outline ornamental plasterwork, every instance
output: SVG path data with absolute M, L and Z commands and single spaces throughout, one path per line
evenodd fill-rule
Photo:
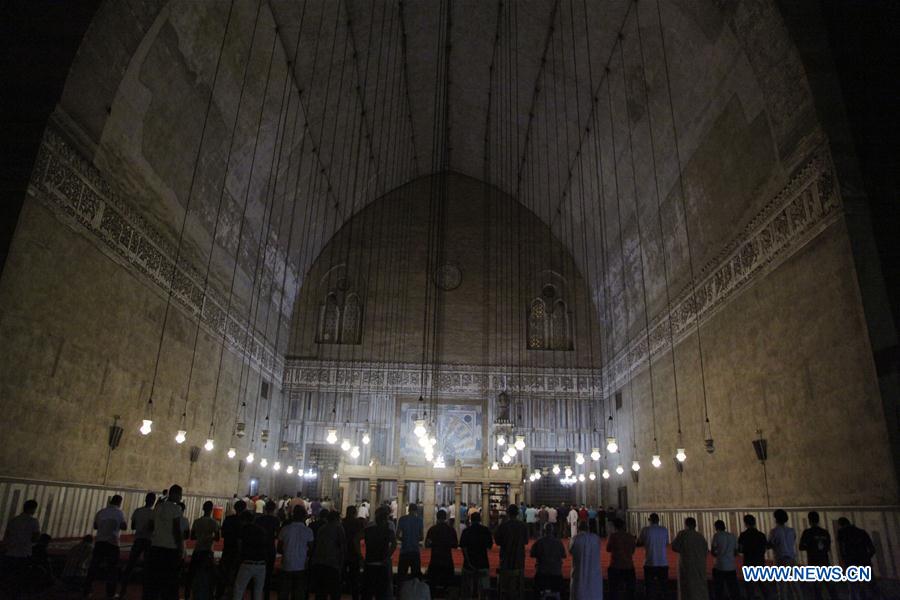
M 480 397 L 495 394 L 505 389 L 526 394 L 600 398 L 600 379 L 597 371 L 570 368 L 548 369 L 489 367 L 470 365 L 443 365 L 437 374 L 435 391 L 444 396 Z M 422 376 L 426 377 L 424 389 L 433 390 L 431 369 L 422 370 L 421 365 L 409 363 L 397 364 L 370 362 L 347 362 L 288 359 L 285 367 L 284 386 L 286 390 L 301 391 L 344 392 L 387 391 L 394 393 L 418 395 L 422 387 Z
M 671 336 L 676 343 L 696 330 L 695 319 L 699 312 L 701 324 L 712 316 L 753 281 L 767 274 L 793 255 L 840 217 L 841 204 L 835 175 L 827 152 L 823 152 L 806 164 L 789 182 L 732 241 L 698 273 L 695 303 L 690 286 L 672 301 L 671 320 L 673 336 L 669 333 L 669 315 L 665 313 L 654 319 L 650 326 L 650 346 L 654 356 L 669 350 Z M 647 360 L 647 334 L 634 340 L 604 368 L 604 378 L 609 391 L 621 386 L 635 370 L 645 365 Z
M 192 318 L 200 315 L 203 326 L 214 335 L 221 335 L 227 324 L 226 343 L 243 358 L 249 358 L 251 365 L 275 382 L 280 382 L 283 371 L 283 360 L 277 356 L 271 344 L 249 331 L 238 315 L 230 314 L 226 317 L 225 302 L 211 287 L 203 294 L 202 276 L 182 259 L 173 274 L 172 266 L 176 250 L 118 195 L 95 167 L 85 160 L 52 129 L 48 128 L 45 132 L 29 185 L 29 194 L 40 201 L 69 226 L 95 242 L 102 252 L 120 264 L 152 282 L 166 294 L 172 291 L 173 304 Z

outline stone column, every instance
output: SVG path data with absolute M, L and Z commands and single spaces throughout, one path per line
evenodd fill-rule
M 423 513 L 424 527 L 426 532 L 434 524 L 435 518 L 435 480 L 425 480 L 425 489 L 423 503 Z
M 490 486 L 489 481 L 483 481 L 481 491 L 481 508 L 482 524 L 489 527 L 490 521 L 490 505 L 489 501 L 490 493 Z
M 350 487 L 351 483 L 349 478 L 341 478 L 339 483 L 341 497 L 339 505 L 342 513 L 345 513 L 347 508 L 355 503 L 355 499 L 350 497 Z
M 462 519 L 460 518 L 461 510 L 460 512 L 462 497 L 462 483 L 458 480 L 454 482 L 454 498 L 457 514 L 453 515 L 457 536 L 461 535 L 462 527 Z
M 398 518 L 406 513 L 405 508 L 408 503 L 407 500 L 407 486 L 406 482 L 402 480 L 397 480 L 397 491 L 398 513 Z
M 379 506 L 378 497 L 378 479 L 369 479 L 369 501 L 374 510 L 376 508 Z

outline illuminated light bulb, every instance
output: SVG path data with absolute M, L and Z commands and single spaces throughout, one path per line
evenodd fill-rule
M 499 465 L 497 461 L 494 461 L 491 466 L 491 470 L 499 470 Z
M 351 458 L 355 459 L 359 458 L 360 454 L 360 451 L 359 446 L 353 446 L 350 452 L 350 454 Z
M 497 445 L 501 447 L 505 445 L 506 445 L 506 439 L 504 435 L 500 433 L 497 438 Z
M 593 471 L 589 473 L 588 478 L 592 481 L 596 480 L 596 475 Z
M 552 468 L 552 473 L 555 475 L 559 475 L 560 471 L 560 468 L 558 464 L 554 464 Z
M 253 463 L 255 458 L 253 452 L 249 452 L 245 460 L 249 464 Z
M 571 477 L 573 472 L 570 466 L 566 466 L 564 469 L 564 473 L 566 477 L 567 478 Z
M 576 458 L 575 460 L 578 465 L 582 465 L 585 463 L 585 459 L 584 454 L 579 452 L 580 453 L 576 453 Z
M 610 474 L 608 469 L 604 469 L 602 472 L 602 475 L 603 479 L 608 479 L 610 478 Z
M 264 459 L 261 459 L 260 463 L 259 463 L 262 468 L 266 468 L 268 464 L 268 462 L 266 458 L 262 458 Z
M 236 455 L 236 451 L 234 447 L 230 447 L 227 452 L 227 456 L 229 459 L 233 459 Z
M 139 429 L 140 433 L 145 436 L 151 433 L 152 429 L 152 425 L 153 421 L 149 419 L 142 420 L 142 425 Z
M 639 471 L 641 467 L 639 462 L 640 461 L 634 460 L 631 465 L 631 469 L 635 472 Z
M 432 452 L 428 452 L 425 454 L 425 458 L 427 462 L 433 462 L 434 458 L 434 454 Z
M 586 479 L 584 474 L 583 473 L 578 475 L 578 481 L 583 483 L 585 480 Z
M 175 440 L 178 444 L 182 444 L 186 439 L 186 431 L 184 430 L 180 430 L 176 433 Z
M 514 446 L 510 446 L 507 450 L 506 454 L 512 458 L 516 456 L 517 455 L 517 451 L 515 447 Z
M 515 435 L 515 442 L 514 446 L 517 450 L 522 451 L 526 446 L 524 439 L 524 435 Z
M 203 448 L 207 451 L 212 451 L 214 448 L 214 441 L 212 438 L 208 438 L 205 443 Z
M 340 448 L 344 451 L 349 451 L 351 448 L 351 443 L 349 439 L 345 438 L 342 441 Z
M 294 467 L 291 465 L 289 465 L 286 469 L 286 473 L 289 474 L 289 475 L 294 473 Z
M 337 430 L 334 428 L 329 428 L 327 431 L 326 442 L 329 444 L 335 444 L 337 441 Z
M 415 422 L 414 435 L 419 438 L 424 437 L 427 432 L 425 426 L 425 421 L 422 419 L 417 419 Z
M 273 465 L 273 470 L 278 471 L 281 469 L 281 466 L 280 462 L 276 461 Z
M 421 447 L 425 448 L 429 446 L 429 440 L 425 437 L 424 436 L 417 439 L 418 443 Z
M 529 479 L 530 482 L 534 482 L 535 481 L 534 474 L 530 474 L 528 479 Z
M 368 432 L 365 432 L 363 435 L 361 440 L 363 445 L 367 445 L 369 444 L 371 440 L 370 436 Z
M 445 464 L 443 455 L 439 454 L 436 461 L 435 460 L 434 467 L 437 468 L 445 468 Z
M 338 479 L 338 475 L 339 474 L 335 473 L 332 475 L 332 479 Z
M 612 436 L 607 438 L 607 451 L 610 453 L 616 453 L 618 450 L 618 445 L 615 437 Z
M 624 473 L 624 469 L 622 465 L 620 463 L 616 468 L 616 473 L 620 475 Z
M 661 460 L 660 455 L 653 455 L 651 462 L 652 466 L 656 468 L 660 468 L 662 464 Z
M 592 451 L 590 455 L 591 459 L 596 462 L 600 460 L 601 456 L 601 454 L 599 448 L 594 447 L 596 448 L 592 448 Z
M 511 461 L 511 459 L 509 455 L 508 454 L 504 454 L 501 460 L 505 464 L 509 464 Z
M 685 449 L 683 448 L 678 448 L 676 452 L 675 458 L 680 462 L 684 462 L 686 460 L 686 456 Z
M 542 476 L 541 472 L 538 470 L 536 470 L 534 474 L 536 480 L 540 480 Z
M 436 446 L 437 442 L 436 437 L 432 436 L 428 438 L 428 442 L 431 447 Z

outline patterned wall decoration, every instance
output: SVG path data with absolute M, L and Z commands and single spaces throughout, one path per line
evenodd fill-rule
M 60 133 L 48 126 L 36 160 L 28 193 L 41 202 L 71 228 L 92 240 L 104 254 L 167 294 L 172 290 L 173 304 L 193 319 L 200 317 L 202 325 L 216 336 L 225 331 L 228 345 L 243 358 L 249 357 L 252 365 L 270 379 L 280 383 L 283 371 L 283 359 L 278 356 L 270 342 L 257 335 L 237 318 L 243 311 L 226 314 L 226 301 L 210 288 L 203 296 L 203 276 L 181 258 L 173 276 L 173 258 L 177 251 L 133 209 L 111 186 L 101 173 L 64 140 Z
M 438 445 L 435 449 L 435 455 L 443 454 L 447 465 L 453 464 L 455 460 L 461 460 L 463 465 L 482 465 L 482 416 L 481 405 L 438 404 L 435 418 L 437 430 Z M 413 431 L 415 421 L 421 414 L 416 402 L 403 402 L 400 408 L 400 436 L 399 441 L 400 455 L 406 457 L 409 464 L 425 464 L 424 455 Z
M 695 331 L 695 320 L 699 316 L 701 324 L 719 311 L 727 302 L 749 286 L 751 282 L 767 274 L 781 264 L 842 216 L 838 187 L 829 154 L 823 151 L 805 165 L 789 182 L 725 248 L 697 274 L 695 298 L 689 287 L 673 299 L 671 313 L 672 337 L 669 331 L 669 315 L 665 312 L 654 319 L 650 327 L 650 346 L 655 357 L 670 348 L 670 336 L 677 343 Z M 645 333 L 633 341 L 604 366 L 604 379 L 609 393 L 622 386 L 635 370 L 646 366 L 648 341 Z

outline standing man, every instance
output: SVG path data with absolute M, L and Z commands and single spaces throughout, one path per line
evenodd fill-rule
M 706 560 L 708 549 L 707 542 L 703 535 L 696 531 L 696 521 L 693 517 L 689 517 L 684 520 L 685 529 L 678 533 L 672 543 L 672 550 L 679 554 L 678 582 L 679 600 L 709 600 L 706 575 Z
M 807 552 L 807 564 L 813 566 L 830 566 L 831 537 L 828 531 L 819 526 L 820 517 L 817 511 L 810 511 L 808 517 L 809 527 L 801 533 L 799 545 L 799 550 Z M 830 598 L 834 597 L 834 591 L 829 582 L 809 582 L 806 586 L 815 600 L 822 600 L 823 596 L 822 592 L 823 588 L 828 589 Z
M 551 506 L 547 508 L 547 516 L 548 514 L 547 522 L 555 528 L 557 527 L 558 516 L 558 512 L 556 508 L 551 505 Z
M 768 547 L 773 550 L 776 566 L 792 566 L 796 564 L 796 533 L 794 529 L 787 526 L 788 518 L 788 513 L 781 508 L 772 513 L 777 524 L 770 532 L 767 542 Z M 777 581 L 776 586 L 777 594 L 780 600 L 799 597 L 799 590 L 794 582 Z
M 391 558 L 396 548 L 395 536 L 388 523 L 389 511 L 386 507 L 378 507 L 375 511 L 375 523 L 364 530 L 364 537 L 366 553 L 365 560 L 365 599 L 388 600 L 392 599 L 392 587 L 391 583 L 392 567 Z
M 540 598 L 542 593 L 548 591 L 558 594 L 562 593 L 563 578 L 562 573 L 562 563 L 566 556 L 566 551 L 564 545 L 556 536 L 555 527 L 545 523 L 542 537 L 533 544 L 530 550 L 530 556 L 536 559 L 536 572 L 533 584 L 533 589 L 535 593 L 535 598 Z
M 109 600 L 115 596 L 118 582 L 118 566 L 120 551 L 119 546 L 120 532 L 127 529 L 127 524 L 124 514 L 121 509 L 122 496 L 116 494 L 110 499 L 107 506 L 96 513 L 93 524 L 96 534 L 90 566 L 83 587 L 83 593 L 86 597 L 90 595 L 93 582 L 101 571 L 106 577 L 106 595 Z
M 481 515 L 477 511 L 469 515 L 470 526 L 463 531 L 460 538 L 459 545 L 463 552 L 464 559 L 462 572 L 463 586 L 463 597 L 470 598 L 474 595 L 482 599 L 490 588 L 490 577 L 487 551 L 493 546 L 492 536 L 488 528 L 481 524 Z
M 219 564 L 219 576 L 217 597 L 222 598 L 233 584 L 239 565 L 239 541 L 241 526 L 240 516 L 246 511 L 247 503 L 243 500 L 239 500 L 234 503 L 234 513 L 225 517 L 221 527 L 221 535 L 224 540 L 223 549 Z
M 598 536 L 589 532 L 586 522 L 572 540 L 570 546 L 570 553 L 572 557 L 572 567 L 570 596 L 571 600 L 603 600 L 603 586 L 600 551 L 600 540 Z
M 525 520 L 529 531 L 529 535 L 532 539 L 537 537 L 537 509 L 533 506 L 528 506 L 525 511 Z
M 145 600 L 155 600 L 160 597 L 164 600 L 177 600 L 179 579 L 184 543 L 184 536 L 182 522 L 183 512 L 179 505 L 182 495 L 182 488 L 178 485 L 171 485 L 166 500 L 157 503 L 150 526 L 152 530 L 151 545 L 148 554 L 148 567 L 145 574 L 144 593 Z
M 871 562 L 876 550 L 868 533 L 864 530 L 855 526 L 846 517 L 840 517 L 838 521 L 837 541 L 842 565 L 845 569 L 850 566 L 863 567 L 871 567 Z M 875 596 L 873 582 L 851 582 L 849 586 L 850 600 L 867 600 Z
M 340 522 L 340 514 L 337 510 L 327 511 L 327 520 L 316 532 L 316 541 L 311 562 L 312 568 L 316 570 L 316 578 L 318 582 L 316 593 L 317 600 L 340 600 L 341 594 L 341 576 L 347 550 L 345 534 Z
M 275 514 L 278 505 L 273 500 L 267 500 L 264 509 L 264 513 L 256 517 L 256 524 L 262 528 L 265 534 L 264 542 L 267 552 L 266 573 L 266 577 L 264 589 L 264 594 L 268 599 L 272 585 L 272 579 L 276 554 L 275 543 L 281 523 L 279 519 Z
M 4 535 L 4 543 L 6 550 L 3 560 L 2 574 L 15 589 L 22 586 L 23 580 L 27 573 L 27 568 L 31 562 L 32 552 L 32 546 L 40 539 L 40 526 L 38 521 L 34 516 L 38 506 L 36 500 L 30 499 L 23 504 L 23 512 L 10 520 L 7 524 Z
M 360 570 L 362 563 L 362 557 L 360 543 L 362 539 L 365 522 L 357 516 L 357 507 L 351 505 L 347 507 L 345 517 L 342 523 L 347 544 L 347 550 L 344 567 L 344 576 L 349 586 L 352 600 L 360 600 Z
M 609 587 L 611 594 L 614 598 L 625 598 L 629 600 L 634 600 L 636 581 L 636 576 L 633 558 L 636 546 L 636 538 L 626 531 L 624 519 L 616 518 L 613 522 L 615 531 L 609 535 L 606 547 L 611 556 L 610 564 L 608 569 Z
M 400 585 L 405 580 L 408 571 L 410 577 L 421 578 L 420 542 L 424 540 L 424 523 L 419 517 L 417 504 L 411 503 L 408 508 L 408 513 L 400 518 L 397 524 L 397 534 L 400 539 L 401 545 L 398 562 L 397 575 Z
M 253 600 L 262 600 L 265 583 L 267 552 L 264 530 L 255 523 L 254 513 L 250 511 L 244 511 L 239 515 L 240 530 L 238 539 L 239 557 L 239 565 L 235 579 L 232 595 L 232 600 L 242 600 L 247 587 L 253 581 Z
M 453 584 L 454 572 L 454 566 L 452 556 L 452 549 L 459 546 L 455 529 L 448 524 L 446 511 L 439 511 L 437 515 L 437 523 L 429 529 L 425 539 L 425 546 L 432 550 L 427 572 L 430 585 L 433 589 L 437 587 L 445 588 Z
M 306 511 L 303 506 L 297 505 L 292 510 L 291 520 L 279 531 L 279 544 L 282 555 L 282 562 L 279 576 L 280 582 L 279 600 L 306 600 L 308 584 L 307 575 L 307 559 L 309 547 L 313 540 L 313 532 L 305 525 Z
M 667 547 L 669 543 L 669 536 L 666 528 L 659 525 L 659 517 L 657 513 L 651 513 L 648 520 L 650 524 L 641 530 L 636 544 L 645 548 L 644 578 L 647 598 L 651 600 L 664 597 L 668 574 Z
M 765 555 L 767 547 L 766 536 L 756 528 L 756 518 L 752 515 L 748 514 L 743 517 L 745 529 L 738 538 L 738 552 L 743 555 L 743 566 L 765 566 Z M 762 581 L 750 582 L 745 581 L 745 595 L 750 600 L 757 597 L 757 593 L 764 599 L 768 597 L 767 583 Z
M 196 597 L 205 600 L 211 599 L 214 579 L 213 575 L 215 564 L 213 552 L 213 544 L 220 539 L 220 527 L 218 522 L 211 516 L 214 505 L 212 501 L 205 501 L 202 507 L 203 514 L 194 521 L 190 530 L 190 539 L 195 540 L 195 544 L 191 558 L 185 583 L 184 598 L 190 600 L 192 592 L 196 592 Z
M 740 600 L 735 560 L 737 553 L 737 540 L 734 535 L 726 531 L 725 524 L 723 520 L 717 520 L 714 525 L 716 532 L 713 536 L 711 543 L 711 553 L 715 558 L 713 570 L 714 594 L 715 600 L 723 600 L 727 597 L 731 600 Z
M 368 501 L 364 499 L 361 503 L 358 509 L 358 515 L 364 522 L 368 523 L 369 517 L 369 505 Z
M 578 533 L 579 515 L 578 511 L 573 505 L 569 511 L 566 520 L 569 526 L 569 535 L 573 540 Z
M 498 590 L 500 600 L 507 598 L 519 600 L 524 592 L 525 547 L 528 541 L 528 534 L 526 524 L 517 518 L 519 511 L 515 504 L 510 504 L 507 510 L 508 519 L 498 526 L 494 535 L 494 540 L 500 548 L 500 562 L 498 570 Z
M 156 493 L 148 492 L 145 497 L 145 505 L 134 510 L 131 519 L 131 528 L 134 533 L 134 537 L 127 564 L 123 573 L 121 583 L 120 596 L 124 598 L 127 594 L 127 588 L 130 576 L 139 559 L 144 556 L 146 562 L 146 555 L 150 547 L 152 533 L 150 523 L 152 519 L 154 507 L 156 503 Z

